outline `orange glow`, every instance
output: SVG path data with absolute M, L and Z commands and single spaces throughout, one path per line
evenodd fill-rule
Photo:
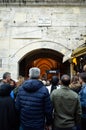
M 49 58 L 40 58 L 38 59 L 33 61 L 34 68 L 35 67 L 37 67 L 41 69 L 41 77 L 45 75 L 46 75 L 46 70 L 52 70 L 59 69 L 58 66 L 59 68 L 59 63 L 54 60 L 53 60 Z M 51 75 L 48 75 L 48 78 L 51 78 Z

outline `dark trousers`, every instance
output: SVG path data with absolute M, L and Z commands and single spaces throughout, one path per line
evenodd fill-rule
M 81 130 L 86 130 L 86 118 L 82 118 L 81 121 Z
M 75 127 L 72 127 L 68 128 L 55 128 L 52 130 L 77 130 L 77 128 Z

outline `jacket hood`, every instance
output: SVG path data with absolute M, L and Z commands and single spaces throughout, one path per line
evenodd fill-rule
M 11 86 L 10 85 L 5 83 L 6 84 L 2 84 L 0 87 L 0 96 L 9 96 L 11 91 Z
M 34 92 L 41 88 L 43 85 L 43 84 L 40 80 L 34 79 L 28 79 L 30 80 L 25 81 L 23 85 L 21 86 L 25 89 L 23 90 L 30 92 Z

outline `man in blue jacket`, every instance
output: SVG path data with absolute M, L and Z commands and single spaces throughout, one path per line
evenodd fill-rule
M 79 78 L 79 80 L 82 85 L 82 87 L 80 93 L 79 92 L 81 104 L 82 110 L 82 130 L 86 130 L 86 72 L 82 72 L 84 73 L 80 73 Z
M 15 105 L 17 110 L 20 114 L 20 124 L 23 130 L 44 130 L 46 125 L 47 130 L 49 128 L 50 128 L 52 121 L 52 107 L 49 94 L 48 90 L 39 79 L 40 75 L 40 69 L 35 67 L 34 67 L 29 70 L 29 79 L 23 83 L 23 84 L 19 89 L 16 100 L 16 104 Z

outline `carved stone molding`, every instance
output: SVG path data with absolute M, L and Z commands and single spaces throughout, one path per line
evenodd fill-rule
M 86 5 L 86 0 L 0 0 L 0 5 L 3 6 L 1 5 L 5 6 L 3 5 L 8 6 L 12 6 L 10 5 L 18 6 L 16 5 L 21 6 L 35 5 Z

